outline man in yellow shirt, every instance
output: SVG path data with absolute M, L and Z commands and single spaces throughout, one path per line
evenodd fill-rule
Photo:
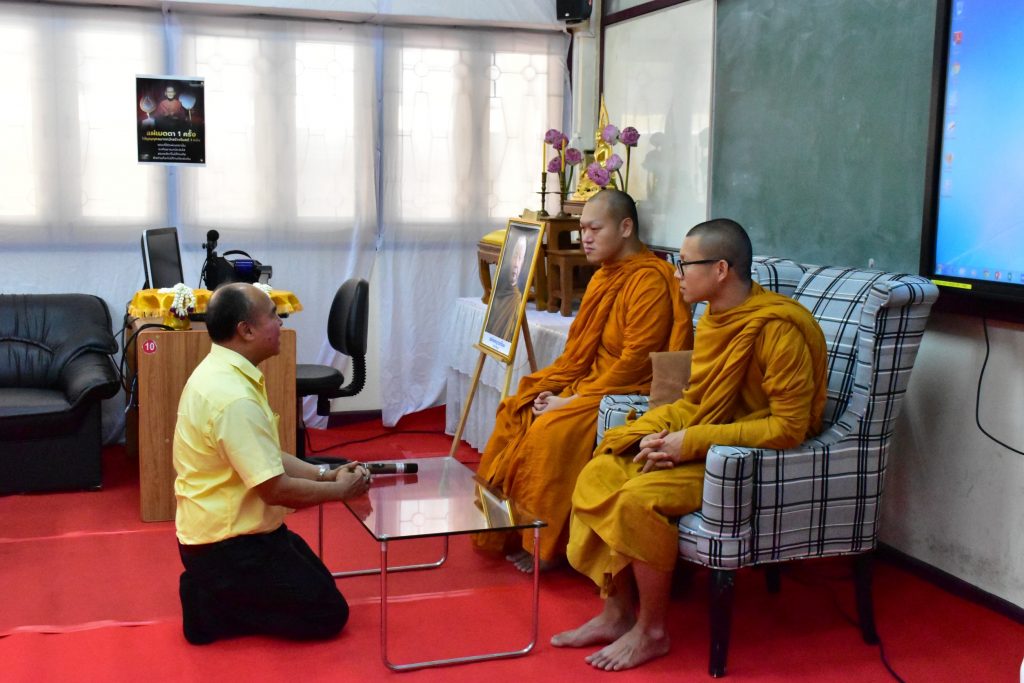
M 678 401 L 652 410 L 631 424 L 609 431 L 578 479 L 573 495 L 567 556 L 572 566 L 595 581 L 606 601 L 600 614 L 578 628 L 552 637 L 553 646 L 578 647 L 609 643 L 585 659 L 597 669 L 626 670 L 670 651 L 665 622 L 672 572 L 678 553 L 677 518 L 700 508 L 706 451 L 713 444 L 782 449 L 796 445 L 820 431 L 826 391 L 826 349 L 823 335 L 814 317 L 794 299 L 766 291 L 750 279 L 752 246 L 744 229 L 732 220 L 717 219 L 694 226 L 683 241 L 676 277 L 686 302 L 708 301 L 708 309 L 697 325 L 689 386 Z
M 277 415 L 270 408 L 259 363 L 279 353 L 281 323 L 272 299 L 251 284 L 238 283 L 221 286 L 210 299 L 205 322 L 213 344 L 210 352 L 190 376 L 180 399 L 173 446 L 177 539 L 184 569 L 180 581 L 184 636 L 192 644 L 205 644 L 221 638 L 258 633 L 294 639 L 324 639 L 339 633 L 348 619 L 348 606 L 327 569 L 306 543 L 283 524 L 288 510 L 361 495 L 369 488 L 370 472 L 354 463 L 335 470 L 306 463 L 280 449 Z

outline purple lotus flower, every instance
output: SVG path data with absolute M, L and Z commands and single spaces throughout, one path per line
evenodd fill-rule
M 602 129 L 601 136 L 603 141 L 609 144 L 614 144 L 618 141 L 619 135 L 619 130 L 616 126 L 609 124 Z
M 547 169 L 548 173 L 559 173 L 562 169 L 561 160 L 559 156 L 555 156 L 549 161 L 547 165 Z
M 565 137 L 561 131 L 552 128 L 547 131 L 544 137 L 544 142 L 560 149 L 562 137 Z
M 582 152 L 576 148 L 569 147 L 565 151 L 565 163 L 568 165 L 575 165 L 581 163 L 583 159 Z
M 605 168 L 610 172 L 618 170 L 623 164 L 623 159 L 616 154 L 612 154 L 605 163 Z
M 628 147 L 634 147 L 637 145 L 640 135 L 636 128 L 631 126 L 622 129 L 618 140 Z
M 587 175 L 594 183 L 603 188 L 610 182 L 611 177 L 609 171 L 596 162 L 589 165 L 587 169 Z

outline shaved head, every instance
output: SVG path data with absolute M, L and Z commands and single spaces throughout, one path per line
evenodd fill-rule
M 631 196 L 617 189 L 605 188 L 596 193 L 589 201 L 594 202 L 602 202 L 612 219 L 617 223 L 627 218 L 633 222 L 633 236 L 639 240 L 639 223 L 636 205 Z
M 743 227 L 735 221 L 728 219 L 713 219 L 694 226 L 686 236 L 699 238 L 700 249 L 705 257 L 725 259 L 740 280 L 747 283 L 751 282 L 752 254 L 752 247 L 750 239 Z

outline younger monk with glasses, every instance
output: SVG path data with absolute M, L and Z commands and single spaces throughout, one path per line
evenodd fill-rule
M 500 403 L 494 430 L 484 450 L 478 474 L 548 525 L 541 531 L 539 553 L 542 568 L 551 567 L 564 557 L 571 497 L 577 475 L 593 455 L 599 403 L 603 395 L 649 391 L 652 374 L 650 352 L 692 348 L 692 328 L 689 311 L 679 295 L 671 266 L 650 252 L 639 239 L 636 206 L 627 193 L 606 189 L 593 196 L 585 205 L 580 221 L 581 243 L 589 263 L 600 266 L 588 286 L 562 355 L 550 366 L 521 379 L 517 392 Z M 480 548 L 508 552 L 507 558 L 523 571 L 532 569 L 533 531 L 508 535 L 482 534 L 475 539 Z
M 630 424 L 609 431 L 580 475 L 574 492 L 568 558 L 572 566 L 592 579 L 605 597 L 603 612 L 578 628 L 553 636 L 552 645 L 578 647 L 609 643 L 585 659 L 593 667 L 605 670 L 625 670 L 666 654 L 670 646 L 664 623 L 669 599 L 671 577 L 678 552 L 677 518 L 701 508 L 706 450 L 714 444 L 781 449 L 795 446 L 820 431 L 826 395 L 826 349 L 823 334 L 812 314 L 791 298 L 767 291 L 750 279 L 752 246 L 746 232 L 735 221 L 720 219 L 698 224 L 685 237 L 680 254 L 679 286 L 687 303 L 708 301 L 708 309 L 697 325 L 690 383 L 679 401 L 654 409 Z

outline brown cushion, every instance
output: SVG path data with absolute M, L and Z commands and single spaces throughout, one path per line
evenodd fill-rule
M 653 373 L 649 403 L 651 408 L 674 402 L 681 398 L 683 392 L 689 383 L 692 351 L 677 351 L 673 352 L 650 352 Z

